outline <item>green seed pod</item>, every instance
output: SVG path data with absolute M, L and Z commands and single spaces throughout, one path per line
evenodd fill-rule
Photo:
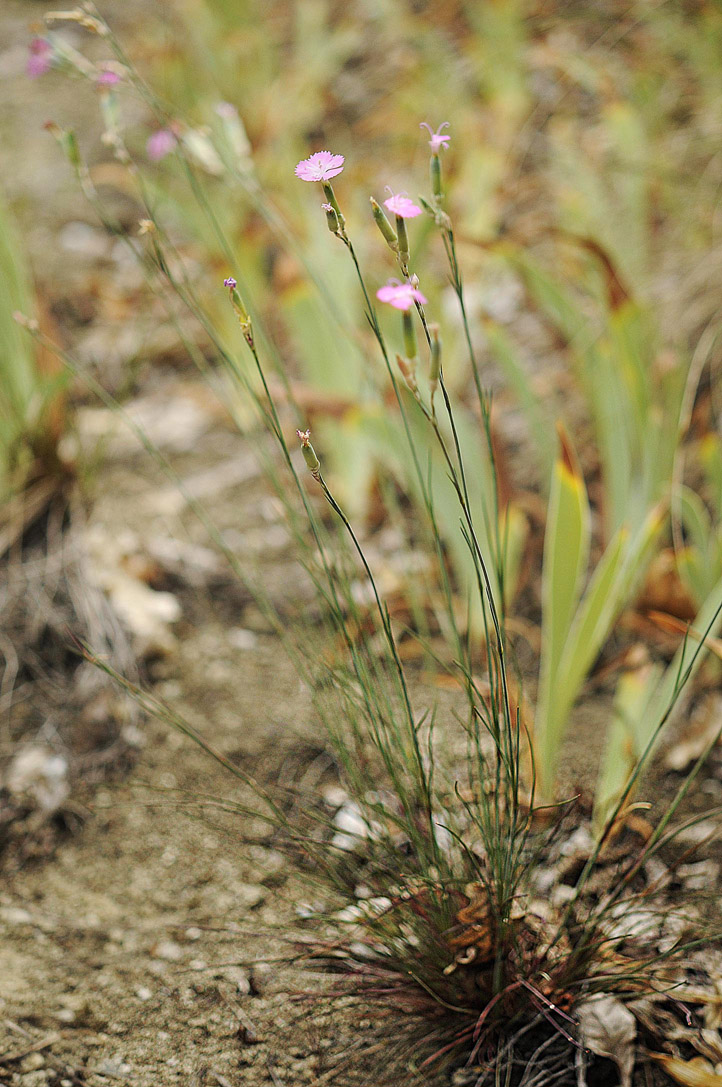
M 399 244 L 397 235 L 383 210 L 372 196 L 370 200 L 372 212 L 375 221 L 386 242 L 393 251 L 398 253 L 399 248 Z

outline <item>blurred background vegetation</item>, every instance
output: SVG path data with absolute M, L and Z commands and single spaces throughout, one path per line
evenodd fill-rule
M 428 193 L 428 150 L 421 122 L 450 122 L 451 146 L 443 157 L 448 209 L 454 222 L 474 349 L 494 401 L 493 426 L 507 554 L 506 595 L 527 594 L 519 612 L 537 624 L 546 593 L 528 574 L 541 568 L 543 527 L 560 420 L 578 453 L 579 525 L 591 515 L 591 535 L 574 559 L 584 573 L 590 541 L 593 564 L 626 528 L 632 530 L 603 619 L 595 624 L 583 677 L 652 557 L 646 528 L 659 502 L 672 502 L 672 534 L 655 536 L 656 548 L 675 543 L 672 567 L 684 580 L 680 618 L 691 619 L 722 576 L 717 377 L 722 254 L 719 235 L 722 9 L 712 2 L 555 3 L 526 0 L 470 0 L 466 2 L 179 0 L 158 7 L 136 0 L 129 6 L 108 2 L 99 6 L 144 82 L 98 91 L 106 139 L 84 113 L 85 88 L 57 98 L 56 122 L 78 126 L 79 144 L 108 214 L 107 232 L 135 241 L 139 220 L 150 207 L 222 345 L 240 360 L 238 327 L 219 283 L 231 272 L 238 277 L 262 350 L 275 366 L 277 386 L 311 426 L 332 489 L 357 521 L 377 527 L 394 508 L 420 499 L 410 459 L 389 406 L 386 378 L 364 332 L 363 306 L 345 251 L 328 236 L 318 193 L 292 176 L 295 162 L 323 146 L 347 158 L 336 188 L 373 290 L 396 270 L 370 219 L 368 197 L 383 199 L 386 190 Z M 39 264 L 41 303 L 73 333 L 90 324 L 99 331 L 88 357 L 101 381 L 123 397 L 159 365 L 183 365 L 173 328 L 158 346 L 158 317 L 139 288 L 111 275 L 72 294 L 49 257 L 54 278 Z M 441 245 L 427 218 L 412 224 L 412 268 L 420 270 L 430 312 L 443 318 L 445 380 L 459 402 L 458 427 L 467 462 L 474 464 L 472 495 L 481 523 L 491 507 L 488 457 L 480 430 L 464 333 Z M 454 498 L 438 487 L 436 512 L 464 600 L 471 575 Z M 63 48 L 78 48 L 100 65 L 108 56 L 107 44 L 71 23 L 52 28 Z M 47 421 L 36 405 L 48 402 L 40 376 L 38 394 L 22 393 L 29 462 Z M 150 162 L 146 142 L 154 131 L 171 127 L 184 151 Z M 201 330 L 182 327 L 187 345 L 203 367 L 219 357 Z M 125 170 L 109 137 L 116 122 L 141 171 Z M 39 80 L 49 110 L 67 75 L 53 70 Z M 31 362 L 15 345 L 3 358 L 16 374 L 31 372 Z M 424 572 L 411 567 L 400 576 L 407 597 Z M 417 545 L 422 521 L 406 518 L 407 544 Z M 28 213 L 14 176 L 8 184 L 22 220 Z M 381 316 L 391 344 L 399 339 L 394 314 Z M 569 525 L 550 520 L 561 539 Z M 240 425 L 253 425 L 236 402 Z

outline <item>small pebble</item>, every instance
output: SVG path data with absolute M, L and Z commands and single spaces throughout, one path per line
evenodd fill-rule
M 27 924 L 32 922 L 32 916 L 29 911 L 19 907 L 3 907 L 0 911 L 0 919 L 8 924 Z
M 177 943 L 170 940 L 161 940 L 152 948 L 151 953 L 154 958 L 169 961 L 180 961 L 183 957 L 183 948 Z
M 24 1072 L 28 1072 L 37 1070 L 45 1066 L 45 1059 L 40 1052 L 36 1052 L 30 1054 L 23 1059 L 21 1063 L 21 1070 Z
M 48 1081 L 48 1073 L 44 1070 L 37 1070 L 24 1075 L 21 1078 L 22 1087 L 45 1087 Z
M 258 637 L 253 631 L 242 628 L 236 628 L 229 631 L 227 636 L 229 644 L 237 649 L 245 651 L 254 649 L 257 645 L 258 641 Z

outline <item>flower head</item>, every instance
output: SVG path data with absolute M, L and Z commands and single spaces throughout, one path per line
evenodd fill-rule
M 408 196 L 403 194 L 395 195 L 392 193 L 390 197 L 384 201 L 384 206 L 397 216 L 403 219 L 416 217 L 422 213 L 422 209 L 411 200 Z M 388 189 L 389 193 L 392 190 Z
M 96 79 L 96 84 L 100 86 L 110 86 L 118 84 L 121 79 L 120 75 L 114 71 L 106 69 L 99 73 Z
M 26 74 L 31 78 L 36 78 L 44 74 L 52 67 L 53 49 L 51 45 L 46 39 L 36 37 L 31 40 L 29 47 L 29 53 L 26 66 Z
M 422 122 L 420 125 L 428 130 L 430 136 L 429 145 L 433 154 L 438 154 L 440 150 L 447 148 L 451 137 L 447 134 L 442 134 L 442 130 L 449 126 L 449 122 L 443 122 L 439 127 L 435 133 L 427 122 Z
M 237 280 L 231 276 L 224 279 L 224 286 L 232 290 L 237 287 Z
M 298 163 L 295 169 L 296 176 L 305 181 L 328 181 L 342 172 L 345 159 L 343 155 L 335 155 L 326 150 L 313 153 L 309 158 Z
M 412 282 L 400 283 L 396 280 L 391 280 L 377 291 L 377 298 L 382 301 L 401 311 L 407 311 L 417 302 L 423 305 L 427 303 L 427 299 Z
M 162 159 L 174 150 L 178 142 L 175 134 L 168 128 L 156 130 L 149 138 L 146 145 L 146 149 L 148 156 L 151 161 L 156 162 Z

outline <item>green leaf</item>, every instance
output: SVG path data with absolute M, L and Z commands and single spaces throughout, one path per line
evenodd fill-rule
M 583 476 L 570 442 L 560 426 L 561 453 L 554 466 L 549 502 L 544 549 L 542 581 L 542 651 L 535 731 L 535 745 L 541 780 L 546 785 L 550 784 L 552 765 L 551 757 L 556 747 L 550 710 L 552 692 L 555 688 L 559 663 L 578 604 L 589 555 L 590 535 L 590 511 Z

